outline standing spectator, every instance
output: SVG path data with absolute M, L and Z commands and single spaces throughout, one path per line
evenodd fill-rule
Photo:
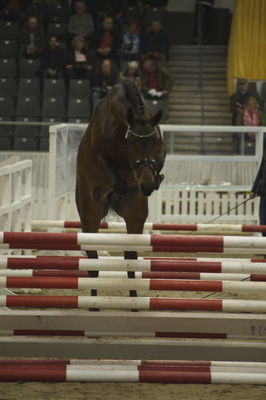
M 195 17 L 194 39 L 194 44 L 196 44 L 200 42 L 206 44 L 208 43 L 209 28 L 208 28 L 211 17 L 212 8 L 214 7 L 215 0 L 196 0 Z M 199 20 L 200 18 L 200 22 L 199 24 Z
M 58 46 L 58 39 L 55 35 L 51 35 L 49 39 L 48 46 L 43 49 L 41 55 L 40 60 L 42 75 L 44 79 L 49 78 L 54 79 L 63 78 L 63 71 L 65 66 L 66 60 L 66 55 L 64 50 Z
M 47 10 L 45 5 L 43 5 L 41 0 L 30 0 L 29 3 L 31 3 L 27 5 L 25 11 L 26 18 L 29 18 L 34 17 L 38 19 L 38 21 L 43 22 L 45 22 L 47 18 Z
M 108 92 L 117 82 L 117 75 L 114 70 L 112 63 L 109 59 L 104 59 L 101 64 L 100 68 L 97 69 L 94 74 L 92 79 L 93 101 L 93 108 L 95 109 L 100 100 L 104 98 Z
M 261 104 L 261 99 L 260 99 L 258 94 L 253 92 L 249 89 L 249 85 L 247 80 L 245 79 L 239 79 L 238 84 L 237 90 L 230 98 L 230 107 L 232 114 L 232 125 L 236 125 L 236 118 L 239 111 L 243 110 L 245 104 L 249 97 L 255 97 L 255 98 L 260 106 Z
M 143 64 L 143 70 L 141 76 L 141 86 L 144 97 L 148 99 L 157 98 L 167 98 L 172 84 L 170 75 L 167 69 L 158 65 L 151 59 L 146 59 Z
M 68 55 L 66 69 L 67 77 L 70 79 L 90 79 L 93 66 L 93 62 L 88 49 L 86 40 L 81 36 L 76 36 L 72 41 L 71 46 L 72 48 Z
M 111 58 L 115 59 L 116 57 L 117 50 L 119 46 L 119 36 L 117 31 L 115 27 L 113 18 L 109 17 L 105 17 L 103 21 L 101 26 L 97 29 L 96 28 L 95 37 L 93 41 L 96 54 L 97 57 L 103 59 L 107 58 Z
M 128 22 L 128 27 L 126 31 L 123 36 L 122 44 L 121 49 L 121 53 L 122 60 L 132 61 L 133 60 L 137 60 L 139 59 L 140 47 L 140 39 L 138 26 L 137 22 L 133 21 Z
M 135 61 L 131 61 L 128 63 L 128 67 L 124 70 L 120 72 L 119 77 L 119 81 L 129 80 L 130 81 L 134 83 L 138 88 L 139 89 L 141 89 L 141 83 L 140 76 L 138 68 L 138 63 Z
M 151 30 L 144 36 L 142 46 L 142 53 L 144 53 L 144 57 L 151 57 L 155 59 L 153 60 L 160 61 L 166 61 L 168 57 L 169 45 L 169 41 L 168 37 L 166 33 L 163 29 L 160 21 L 153 21 L 151 26 Z
M 7 0 L 5 5 L 4 6 L 0 11 L 0 20 L 3 19 L 3 20 L 11 22 L 15 21 L 20 23 L 23 22 L 24 18 L 25 18 L 23 13 L 21 12 L 18 0 Z
M 85 38 L 88 40 L 91 36 L 93 32 L 94 28 L 94 23 L 91 15 L 87 13 L 86 12 L 86 8 L 85 3 L 81 1 L 77 1 L 74 6 L 75 10 L 75 14 L 72 15 L 69 20 L 68 29 L 69 34 L 73 37 L 77 35 Z
M 22 29 L 20 35 L 19 39 L 22 50 L 22 55 L 31 58 L 38 58 L 42 49 L 45 45 L 45 37 L 43 29 L 36 17 L 31 17 Z

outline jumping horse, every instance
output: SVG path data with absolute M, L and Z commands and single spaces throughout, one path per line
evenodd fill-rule
M 76 203 L 83 232 L 98 232 L 101 221 L 107 214 L 110 208 L 125 220 L 127 233 L 136 234 L 141 234 L 148 214 L 148 198 L 154 190 L 158 189 L 163 178 L 160 172 L 164 164 L 166 152 L 158 124 L 161 117 L 161 110 L 154 115 L 149 113 L 138 89 L 132 82 L 126 81 L 114 86 L 95 110 L 89 125 L 82 139 L 78 150 L 77 161 L 76 194 Z M 125 251 L 124 255 L 126 259 L 137 259 L 137 252 Z M 87 251 L 87 257 L 92 258 L 98 258 L 97 251 Z M 134 278 L 134 272 L 128 272 L 128 278 Z M 136 296 L 136 291 L 130 291 L 130 296 Z M 92 295 L 97 295 L 96 290 L 92 290 Z M 94 271 L 94 276 L 98 276 L 98 272 Z

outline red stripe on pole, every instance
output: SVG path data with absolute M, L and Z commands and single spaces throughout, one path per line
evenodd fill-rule
M 266 280 L 266 274 L 253 274 L 255 275 L 250 275 L 250 281 L 260 281 L 265 282 Z
M 186 338 L 211 339 L 227 339 L 227 334 L 221 333 L 201 333 L 197 332 L 193 333 L 185 332 L 156 332 L 155 335 L 155 337 L 174 338 Z
M 142 362 L 141 360 L 141 365 L 175 365 L 194 366 L 207 366 L 211 367 L 212 363 L 212 361 L 185 361 L 159 360 L 143 360 Z
M 64 224 L 64 228 L 73 228 L 77 229 L 81 228 L 81 224 L 80 221 L 65 221 Z
M 21 335 L 25 336 L 29 335 L 38 336 L 85 336 L 85 331 L 81 330 L 14 330 L 14 335 Z
M 46 277 L 41 278 L 29 277 L 7 277 L 6 279 L 8 288 L 45 288 L 50 289 L 54 288 L 61 289 L 78 289 L 78 278 L 74 277 L 73 278 L 67 277 L 69 278 Z
M 33 244 L 46 243 L 51 243 L 55 242 L 58 244 L 77 244 L 77 233 L 59 233 L 41 232 L 43 233 L 37 232 L 4 232 L 4 236 L 3 243 L 11 243 L 9 244 L 18 243 L 25 244 L 29 243 Z
M 38 257 L 36 258 L 20 258 L 16 257 L 14 258 L 8 258 L 7 265 L 8 269 L 32 269 L 36 268 L 41 269 L 58 269 L 73 270 L 79 268 L 79 258 L 74 259 L 67 257 L 62 259 L 61 257 L 43 258 Z
M 149 290 L 163 290 L 176 291 L 174 290 L 181 291 L 206 291 L 210 292 L 212 291 L 217 292 L 221 292 L 223 289 L 223 285 L 222 281 L 205 281 L 173 280 L 163 280 L 155 279 L 150 281 L 150 285 Z
M 266 225 L 242 225 L 242 232 L 266 232 Z
M 217 311 L 223 311 L 223 301 L 219 299 L 210 300 L 200 299 L 180 299 L 158 298 L 150 298 L 150 309 L 155 310 L 194 310 Z
M 89 277 L 90 275 L 88 271 L 79 271 L 73 270 L 75 271 L 68 270 L 64 271 L 64 270 L 57 271 L 55 270 L 51 271 L 47 270 L 33 270 L 33 276 L 36 277 Z
M 200 278 L 200 273 L 196 272 L 168 272 L 162 271 L 164 272 L 159 271 L 161 272 L 142 272 L 142 278 L 153 279 L 192 279 L 199 280 Z
M 170 271 L 181 272 L 211 272 L 222 273 L 221 262 L 209 262 L 187 261 L 178 261 L 180 260 L 174 261 L 166 260 L 162 261 L 158 260 L 151 260 L 151 271 L 167 271 L 172 272 Z
M 178 247 L 182 246 L 187 247 L 192 247 L 196 246 L 201 247 L 208 247 L 223 248 L 223 237 L 217 236 L 193 236 L 179 235 L 181 236 L 175 235 L 151 235 L 151 246 L 161 246 Z
M 6 307 L 35 307 L 40 308 L 38 307 L 51 308 L 51 307 L 58 308 L 78 308 L 78 296 L 33 296 L 27 295 L 23 296 L 17 295 L 6 295 Z
M 24 366 L 31 365 L 29 366 L 36 365 L 55 365 L 53 366 L 62 365 L 68 365 L 70 364 L 70 360 L 48 360 L 44 359 L 40 360 L 36 359 L 7 359 L 3 360 L 0 360 L 0 366 L 7 365 L 11 365 L 17 366 L 15 365 Z
M 167 224 L 159 223 L 155 223 L 152 225 L 152 229 L 155 230 L 160 230 L 177 231 L 197 231 L 197 224 Z
M 0 368 L 0 381 L 46 381 L 61 382 L 66 381 L 66 366 L 57 365 L 59 366 L 34 366 L 34 368 L 19 368 L 16 366 L 5 366 L 5 368 Z
M 202 372 L 184 371 L 186 372 L 178 371 L 148 371 L 144 370 L 139 372 L 139 382 L 160 383 L 199 383 L 197 384 L 204 383 L 211 383 L 211 372 Z

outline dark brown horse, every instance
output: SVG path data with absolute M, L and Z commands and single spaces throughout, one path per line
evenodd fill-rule
M 78 152 L 77 161 L 76 201 L 83 232 L 97 232 L 101 221 L 107 214 L 110 208 L 125 220 L 128 233 L 139 234 L 143 232 L 144 224 L 148 214 L 148 197 L 154 190 L 158 189 L 163 178 L 160 172 L 163 167 L 166 153 L 160 130 L 158 125 L 161 115 L 160 111 L 155 115 L 151 116 L 145 106 L 140 93 L 134 84 L 130 82 L 122 82 L 113 87 L 103 101 L 99 104 L 81 141 Z M 137 252 L 125 251 L 125 258 L 137 258 Z M 87 251 L 88 258 L 97 258 L 97 251 Z M 129 277 L 134 277 L 134 273 L 129 273 Z

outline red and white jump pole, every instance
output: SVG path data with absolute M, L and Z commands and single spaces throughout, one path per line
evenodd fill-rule
M 233 224 L 185 224 L 163 223 L 151 223 L 147 222 L 144 226 L 144 230 L 173 231 L 191 231 L 214 232 L 250 232 L 252 233 L 257 232 L 266 233 L 266 225 L 255 225 Z M 53 220 L 49 221 L 43 220 L 36 220 L 32 222 L 32 228 L 58 228 L 65 229 L 70 228 L 80 229 L 81 225 L 80 221 L 73 221 Z M 100 226 L 101 229 L 120 230 L 126 230 L 126 226 L 124 222 L 102 222 Z
M 204 299 L 162 298 L 157 297 L 155 298 L 145 297 L 131 298 L 115 296 L 96 297 L 90 296 L 54 296 L 16 295 L 0 295 L 0 307 L 33 308 L 76 308 L 87 309 L 91 308 L 112 309 L 119 309 L 126 310 L 130 309 L 151 310 L 206 311 L 218 311 L 232 313 L 246 312 L 255 313 L 266 313 L 266 301 L 252 300 Z
M 213 383 L 236 384 L 253 384 L 266 385 L 265 365 L 262 363 L 235 363 L 202 362 L 172 361 L 139 361 L 125 362 L 121 361 L 113 363 L 109 361 L 104 362 L 78 363 L 69 361 L 45 362 L 37 361 L 39 362 L 32 362 L 16 363 L 8 362 L 0 364 L 0 381 L 44 381 L 65 382 L 69 381 L 90 382 L 127 382 L 172 383 L 201 383 L 209 384 Z

